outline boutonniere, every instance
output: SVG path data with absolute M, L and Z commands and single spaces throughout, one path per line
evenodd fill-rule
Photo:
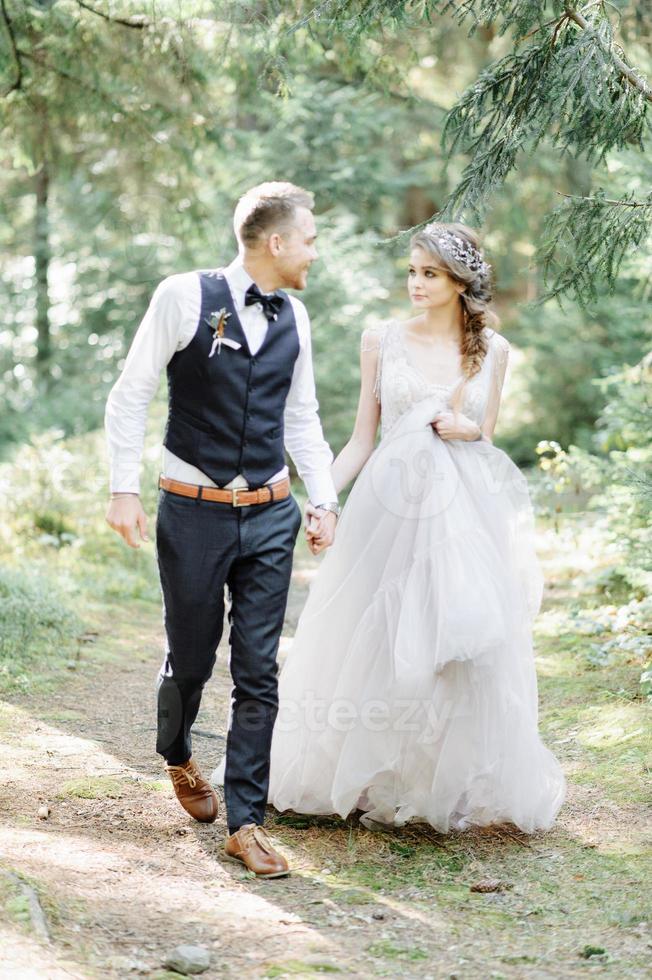
M 213 332 L 213 341 L 209 355 L 209 358 L 213 356 L 216 350 L 219 356 L 223 344 L 234 349 L 239 349 L 241 344 L 223 336 L 227 320 L 232 316 L 224 307 L 219 310 L 211 313 L 207 322 Z

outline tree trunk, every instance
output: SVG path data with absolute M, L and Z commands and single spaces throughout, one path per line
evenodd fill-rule
M 47 162 L 45 160 L 36 175 L 36 205 L 34 231 L 34 247 L 36 282 L 36 325 L 38 334 L 37 341 L 37 372 L 39 381 L 48 387 L 50 379 L 51 341 L 49 311 L 48 273 L 51 256 L 49 237 L 49 215 L 48 206 L 49 184 L 49 174 Z

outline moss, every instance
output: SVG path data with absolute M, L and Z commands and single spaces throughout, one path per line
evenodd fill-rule
M 360 889 L 336 889 L 332 895 L 332 900 L 347 905 L 361 905 L 373 903 L 375 900 L 374 896 Z
M 289 960 L 279 963 L 270 963 L 265 966 L 263 976 L 266 978 L 274 978 L 288 976 L 296 976 L 307 977 L 322 976 L 325 974 L 342 973 L 341 969 L 335 965 L 325 962 L 308 963 L 300 960 Z
M 157 780 L 140 782 L 139 786 L 147 790 L 154 792 L 159 792 L 168 793 L 170 786 L 169 778 L 165 780 Z
M 428 958 L 428 953 L 424 950 L 418 947 L 411 947 L 397 946 L 387 940 L 382 940 L 371 945 L 366 949 L 371 956 L 382 958 L 399 959 L 414 961 L 422 960 Z
M 88 799 L 119 798 L 124 791 L 124 783 L 112 777 L 95 776 L 97 777 L 86 777 L 70 780 L 63 784 L 57 795 L 58 800 L 70 797 Z
M 25 895 L 17 894 L 5 900 L 3 906 L 5 915 L 12 921 L 22 923 L 27 925 L 31 922 L 29 902 Z

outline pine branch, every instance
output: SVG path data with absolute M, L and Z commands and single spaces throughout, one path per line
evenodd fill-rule
M 628 148 L 644 150 L 648 107 L 652 99 L 652 88 L 640 72 L 631 66 L 614 36 L 613 5 L 606 0 L 425 0 L 318 0 L 293 29 L 318 22 L 323 30 L 337 30 L 354 46 L 366 35 L 378 36 L 386 24 L 430 25 L 436 16 L 448 15 L 468 27 L 469 37 L 481 26 L 493 26 L 498 35 L 512 34 L 509 54 L 488 66 L 462 95 L 445 119 L 441 142 L 445 157 L 462 152 L 469 159 L 448 200 L 434 217 L 440 220 L 467 220 L 468 211 L 480 222 L 491 197 L 517 167 L 519 153 L 533 154 L 544 140 L 573 157 L 583 157 L 591 163 L 603 161 L 610 150 Z M 583 302 L 596 296 L 604 278 L 613 291 L 616 273 L 631 249 L 641 246 L 652 223 L 652 206 L 648 198 L 616 200 L 599 191 L 594 198 L 567 198 L 563 206 L 548 216 L 547 237 L 539 252 L 550 297 L 568 291 Z M 417 228 L 412 228 L 389 240 L 402 243 Z
M 110 23 L 116 24 L 127 27 L 140 30 L 150 26 L 150 22 L 145 19 L 137 21 L 128 20 L 118 17 L 114 17 L 102 11 L 95 8 L 90 4 L 84 0 L 76 0 L 79 7 L 101 18 Z
M 20 90 L 22 86 L 24 75 L 22 62 L 19 53 L 13 28 L 13 24 L 7 10 L 6 4 L 6 0 L 0 0 L 0 9 L 10 41 L 16 69 L 16 78 L 7 91 L 2 94 L 4 98 L 14 91 Z
M 646 100 L 652 102 L 652 89 L 647 83 L 645 79 L 635 73 L 617 53 L 614 49 L 613 43 L 606 45 L 601 39 L 599 35 L 595 32 L 597 42 L 609 56 L 620 73 L 632 86 L 642 93 Z M 571 20 L 584 30 L 595 31 L 592 26 L 581 13 L 566 5 L 565 12 L 565 17 Z
M 516 38 L 515 43 L 519 44 L 538 33 L 543 29 L 559 24 L 559 18 L 555 17 L 548 21 L 533 28 L 524 35 Z
M 60 67 L 54 65 L 31 52 L 18 48 L 20 56 L 33 62 L 41 68 L 53 74 L 91 94 L 114 111 L 119 113 L 131 122 L 149 138 L 153 138 L 153 134 L 145 124 L 142 112 L 134 112 L 96 86 L 82 78 L 75 75 Z M 153 103 L 166 112 L 169 111 L 166 107 Z
M 572 195 L 557 191 L 556 193 L 563 197 L 568 199 L 616 205 L 623 207 L 650 208 L 650 203 L 642 201 L 629 201 L 625 200 L 604 198 L 576 195 Z
M 562 30 L 573 22 L 564 15 L 555 22 L 554 30 L 549 23 L 543 38 L 519 51 L 513 51 L 481 73 L 477 81 L 464 92 L 445 120 L 441 141 L 444 152 L 449 158 L 458 150 L 471 156 L 455 189 L 438 216 L 445 220 L 464 220 L 464 211 L 470 211 L 480 221 L 492 191 L 501 185 L 516 165 L 518 151 L 522 149 L 532 153 L 545 138 L 564 151 L 601 161 L 611 149 L 632 145 L 642 148 L 646 111 L 646 100 L 641 92 L 625 85 L 594 31 Z
M 605 279 L 609 289 L 613 291 L 617 274 L 624 260 L 647 244 L 652 218 L 652 192 L 642 201 L 631 196 L 618 200 L 607 198 L 602 189 L 598 189 L 594 195 L 589 197 L 565 195 L 565 202 L 546 217 L 540 246 L 537 252 L 537 260 L 541 265 L 545 281 L 552 283 L 547 292 L 541 296 L 535 305 L 569 292 L 584 308 L 587 299 L 596 299 L 599 293 L 598 286 Z

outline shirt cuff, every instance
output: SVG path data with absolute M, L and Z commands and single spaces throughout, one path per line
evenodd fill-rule
M 303 476 L 302 478 L 308 494 L 311 503 L 316 506 L 322 503 L 333 502 L 338 502 L 338 497 L 332 477 L 329 470 Z
M 126 469 L 122 471 L 117 468 L 110 473 L 110 492 L 115 493 L 119 492 L 140 494 L 140 485 L 139 476 L 134 474 Z

